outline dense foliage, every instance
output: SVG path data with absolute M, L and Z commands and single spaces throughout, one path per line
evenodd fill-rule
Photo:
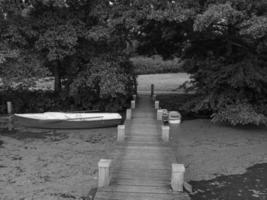
M 37 77 L 41 75 L 52 74 L 55 78 L 55 90 L 60 92 L 62 83 L 64 89 L 68 91 L 70 95 L 82 95 L 87 91 L 100 97 L 113 99 L 121 95 L 126 97 L 135 90 L 135 76 L 128 58 L 132 52 L 149 55 L 160 54 L 165 58 L 182 57 L 188 61 L 184 69 L 192 75 L 192 89 L 196 92 L 197 96 L 193 101 L 187 102 L 184 108 L 196 112 L 208 111 L 213 113 L 212 117 L 214 121 L 225 121 L 234 124 L 266 124 L 267 108 L 267 5 L 266 0 L 123 0 L 27 0 L 13 4 L 6 0 L 1 0 L 1 44 L 0 59 L 2 63 L 0 69 L 4 76 L 5 81 L 11 81 L 20 77 Z
M 45 0 L 27 1 L 15 1 L 1 0 L 1 13 L 0 21 L 1 25 L 0 40 L 1 44 L 0 59 L 1 63 L 0 67 L 1 77 L 6 90 L 11 86 L 23 89 L 33 85 L 39 78 L 53 75 L 55 82 L 55 96 L 60 96 L 64 95 L 66 99 L 70 98 L 79 99 L 87 109 L 91 109 L 93 102 L 95 107 L 100 106 L 102 110 L 113 110 L 120 109 L 125 106 L 125 102 L 135 91 L 136 85 L 135 76 L 132 65 L 129 61 L 129 55 L 125 38 L 126 31 L 123 22 L 113 23 L 111 9 L 108 1 Z M 96 98 L 101 105 L 102 100 L 107 103 L 104 107 L 97 104 Z
M 197 93 L 197 97 L 193 100 L 187 102 L 183 107 L 189 111 L 200 112 L 208 111 L 213 113 L 212 117 L 213 121 L 223 121 L 228 122 L 234 125 L 239 124 L 267 124 L 267 56 L 267 2 L 263 0 L 256 1 L 252 0 L 210 0 L 188 1 L 179 0 L 175 1 L 151 1 L 151 10 L 140 28 L 141 34 L 138 35 L 140 43 L 138 52 L 150 55 L 156 53 L 163 55 L 166 58 L 174 56 L 181 56 L 188 61 L 184 66 L 185 71 L 193 75 L 190 89 Z
M 190 60 L 187 71 L 193 74 L 193 87 L 200 96 L 186 106 L 196 111 L 205 110 L 212 110 L 214 114 L 212 115 L 213 121 L 222 121 L 229 122 L 234 125 L 239 124 L 267 124 L 267 64 L 267 8 L 261 7 L 267 4 L 263 2 L 250 2 L 246 1 L 250 6 L 245 6 L 244 1 L 235 1 L 231 3 L 224 3 L 209 5 L 203 13 L 197 15 L 193 25 L 195 33 L 193 38 L 186 48 L 186 55 Z
M 103 111 L 112 111 L 121 112 L 129 106 L 129 99 L 123 98 L 123 96 L 120 98 L 101 98 L 96 95 L 88 95 L 88 91 L 84 91 L 81 95 L 70 96 L 63 94 L 59 95 L 52 91 L 34 90 L 35 91 L 23 90 L 9 90 L 0 92 L 1 99 L 0 100 L 0 114 L 6 114 L 7 112 L 6 102 L 11 101 L 13 105 L 13 113 L 28 113 L 56 111 L 73 112 L 82 111 L 86 112 Z

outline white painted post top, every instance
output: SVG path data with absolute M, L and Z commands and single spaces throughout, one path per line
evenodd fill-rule
M 125 129 L 125 125 L 118 125 L 118 129 Z
M 162 129 L 165 130 L 169 130 L 171 128 L 168 126 L 164 126 L 163 124 Z
M 174 163 L 172 165 L 172 172 L 185 172 L 185 169 L 184 164 L 180 164 Z
M 12 102 L 8 101 L 7 104 L 7 110 L 8 114 L 11 114 L 12 112 Z
M 157 109 L 157 113 L 163 113 L 163 110 L 161 109 Z
M 98 163 L 98 167 L 110 167 L 112 160 L 108 159 L 101 159 Z
M 155 109 L 159 109 L 159 101 L 155 101 L 155 106 L 154 104 L 155 108 Z

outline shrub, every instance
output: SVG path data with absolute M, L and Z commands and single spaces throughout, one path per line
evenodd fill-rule
M 212 58 L 208 58 L 207 60 L 195 62 L 190 70 L 190 65 L 187 65 L 187 71 L 193 73 L 191 82 L 193 87 L 196 91 L 196 97 L 185 103 L 183 107 L 186 110 L 194 112 L 198 112 L 209 111 L 213 113 L 212 118 L 212 122 L 226 122 L 232 125 L 238 125 L 253 124 L 258 125 L 263 124 L 267 124 L 266 115 L 267 117 L 266 106 L 266 68 L 263 64 L 247 60 L 237 63 L 228 65 Z
M 217 113 L 214 113 L 212 116 L 212 121 L 215 122 L 225 122 L 229 123 L 233 125 L 242 124 L 240 125 L 252 124 L 259 125 L 263 124 L 267 124 L 267 117 L 262 114 L 257 113 L 253 107 L 249 104 L 238 104 L 236 105 L 228 105 L 225 109 L 221 110 Z
M 187 120 L 199 118 L 210 118 L 210 117 L 212 113 L 207 110 L 198 112 L 193 112 L 192 110 L 184 108 L 184 104 L 189 101 L 193 100 L 196 96 L 195 94 L 165 94 L 163 95 L 157 95 L 157 98 L 160 102 L 160 106 L 170 111 L 178 111 L 181 113 L 182 117 L 183 120 Z
M 183 62 L 178 58 L 176 58 L 172 60 L 163 60 L 161 56 L 157 55 L 156 55 L 152 57 L 147 57 L 141 56 L 133 57 L 130 59 L 132 62 L 134 66 L 135 74 L 148 74 L 165 73 L 169 73 L 173 72 L 174 73 L 178 72 L 182 72 Z
M 57 95 L 52 91 L 45 91 L 37 90 L 39 91 L 19 90 L 11 90 L 7 91 L 2 91 L 0 94 L 0 114 L 6 114 L 7 112 L 6 102 L 11 101 L 13 105 L 13 113 L 35 113 L 53 111 L 60 111 L 64 112 L 71 111 L 86 111 L 90 110 L 107 111 L 120 112 L 128 106 L 130 99 L 124 96 L 118 96 L 115 98 L 102 98 L 102 99 L 92 95 L 92 93 L 84 92 L 83 95 L 75 96 L 69 96 L 65 94 Z

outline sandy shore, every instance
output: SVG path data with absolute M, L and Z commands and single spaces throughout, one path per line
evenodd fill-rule
M 59 131 L 55 134 L 45 131 L 38 133 L 28 133 L 30 132 L 6 134 L 3 131 L 0 135 L 0 200 L 40 200 L 83 199 L 87 196 L 89 191 L 96 186 L 97 180 L 97 163 L 100 158 L 105 158 L 114 144 L 116 133 L 116 128 L 110 128 L 106 129 L 97 129 L 82 131 Z
M 90 190 L 96 187 L 97 179 L 97 163 L 100 158 L 109 158 L 111 150 L 114 148 L 116 137 L 116 128 L 111 128 L 107 129 L 98 129 L 82 131 L 59 131 L 55 134 L 45 131 L 38 133 L 22 132 L 9 134 L 2 132 L 0 135 L 0 194 L 1 200 L 58 200 L 75 199 L 84 200 Z M 172 129 L 171 135 L 173 148 L 176 153 L 177 162 L 186 164 L 186 181 L 210 180 L 221 175 L 226 175 L 241 174 L 245 173 L 247 168 L 259 163 L 267 163 L 267 128 L 234 128 L 225 126 L 215 125 L 208 120 L 185 120 L 178 129 Z

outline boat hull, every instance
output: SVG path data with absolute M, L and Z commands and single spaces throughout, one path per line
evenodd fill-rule
M 28 128 L 49 129 L 86 129 L 101 128 L 117 126 L 117 125 L 121 124 L 121 119 L 112 119 L 92 121 L 79 121 L 59 120 L 46 120 L 32 119 L 26 118 L 19 116 L 14 116 L 14 122 L 15 126 Z

